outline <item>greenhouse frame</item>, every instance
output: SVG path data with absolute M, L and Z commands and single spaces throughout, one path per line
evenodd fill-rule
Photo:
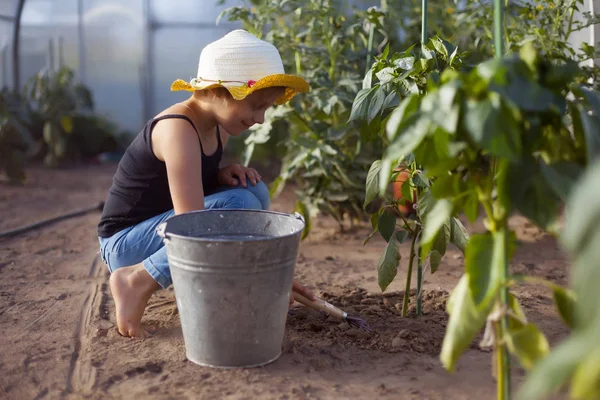
M 200 51 L 207 44 L 240 25 L 226 20 L 215 22 L 223 9 L 243 3 L 239 0 L 229 0 L 221 4 L 214 0 L 178 0 L 176 8 L 171 1 L 163 0 L 0 0 L 0 87 L 21 88 L 30 77 L 47 68 L 56 69 L 65 65 L 77 72 L 77 79 L 92 89 L 97 111 L 117 122 L 123 129 L 133 132 L 138 131 L 145 121 L 181 97 L 181 93 L 172 93 L 168 90 L 172 81 L 177 78 L 188 79 L 194 77 Z M 571 39 L 577 47 L 580 42 L 596 43 L 600 34 L 599 27 L 595 26 L 573 34 Z M 593 14 L 600 8 L 600 0 L 585 0 L 585 8 Z

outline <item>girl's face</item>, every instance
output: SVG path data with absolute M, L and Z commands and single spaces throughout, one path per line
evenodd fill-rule
M 255 124 L 262 124 L 264 121 L 264 114 L 269 107 L 273 106 L 276 99 L 284 93 L 284 88 L 275 87 L 259 90 L 253 93 L 242 100 L 234 100 L 227 92 L 227 97 L 218 105 L 214 111 L 218 124 L 224 128 L 231 136 L 238 136 Z

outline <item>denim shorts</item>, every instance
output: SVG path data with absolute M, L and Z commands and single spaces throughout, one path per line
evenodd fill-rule
M 142 263 L 145 269 L 162 288 L 170 287 L 172 280 L 165 248 L 161 237 L 156 234 L 156 228 L 164 221 L 174 215 L 174 211 L 170 210 L 164 213 L 151 218 L 133 226 L 124 229 L 107 238 L 99 237 L 100 247 L 100 256 L 111 272 L 117 269 Z M 205 196 L 205 209 L 249 209 L 268 210 L 270 206 L 270 198 L 267 186 L 263 182 L 259 182 L 254 186 L 250 184 L 245 188 L 240 186 L 236 187 L 227 186 L 221 187 L 212 194 Z

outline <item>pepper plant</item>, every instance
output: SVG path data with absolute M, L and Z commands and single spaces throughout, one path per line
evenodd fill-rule
M 597 292 L 600 285 L 600 270 L 597 265 L 600 260 L 600 227 L 599 223 L 600 213 L 600 198 L 597 193 L 600 186 L 600 160 L 596 160 L 575 185 L 567 201 L 566 226 L 561 235 L 561 243 L 575 263 L 572 273 L 572 286 L 577 300 L 573 311 L 572 334 L 561 343 L 543 360 L 537 364 L 518 393 L 520 400 L 536 400 L 545 398 L 557 392 L 569 383 L 569 397 L 573 399 L 592 399 L 600 397 L 600 346 L 598 340 L 600 333 L 600 298 Z M 597 118 L 600 114 L 600 109 L 597 102 L 593 112 Z
M 387 129 L 390 134 L 390 143 L 384 154 L 379 180 L 386 183 L 392 172 L 391 166 L 411 152 L 422 166 L 424 175 L 436 178 L 430 189 L 433 202 L 422 217 L 421 256 L 429 254 L 449 218 L 463 212 L 472 223 L 479 217 L 480 207 L 484 210 L 485 233 L 471 235 L 465 250 L 465 273 L 451 294 L 447 306 L 450 317 L 440 358 L 447 370 L 453 370 L 459 357 L 482 328 L 487 327 L 482 345 L 493 347 L 497 364 L 498 398 L 510 396 L 509 353 L 517 357 L 525 369 L 530 369 L 549 352 L 548 342 L 540 330 L 529 322 L 509 288 L 525 280 L 542 283 L 553 291 L 558 310 L 567 324 L 572 322 L 573 298 L 571 293 L 550 282 L 510 274 L 509 264 L 516 247 L 515 233 L 508 227 L 508 218 L 516 211 L 552 234 L 558 234 L 557 219 L 561 205 L 585 166 L 599 154 L 600 146 L 598 108 L 600 96 L 574 83 L 579 70 L 575 62 L 550 62 L 526 43 L 519 53 L 488 61 L 468 71 L 445 70 L 438 84 L 424 96 L 412 95 L 404 99 L 398 107 L 401 111 L 400 117 L 388 120 Z
M 369 167 L 382 148 L 379 142 L 365 143 L 361 138 L 361 131 L 353 124 L 348 122 L 354 97 L 361 87 L 369 51 L 377 46 L 374 36 L 382 37 L 378 30 L 383 29 L 382 20 L 383 14 L 375 9 L 354 12 L 344 9 L 342 1 L 312 0 L 266 0 L 247 3 L 240 7 L 231 7 L 225 10 L 219 18 L 226 16 L 229 20 L 241 21 L 244 28 L 258 37 L 274 44 L 280 52 L 286 71 L 302 76 L 310 83 L 311 91 L 295 98 L 289 104 L 269 110 L 265 116 L 265 123 L 252 129 L 245 140 L 246 152 L 242 160 L 246 164 L 250 161 L 255 147 L 270 141 L 275 129 L 285 132 L 284 137 L 279 147 L 283 162 L 279 176 L 272 186 L 272 195 L 277 196 L 288 182 L 296 182 L 299 200 L 296 207 L 307 219 L 307 228 L 303 233 L 305 237 L 309 233 L 311 216 L 319 212 L 335 217 L 343 230 L 345 218 L 350 217 L 351 222 L 364 218 L 362 207 L 364 200 L 364 184 Z
M 17 184 L 23 183 L 26 178 L 25 167 L 25 163 L 28 151 L 31 148 L 32 140 L 26 127 L 29 122 L 29 116 L 27 104 L 19 93 L 10 91 L 6 88 L 0 92 L 0 171 L 4 171 L 10 183 Z
M 67 136 L 73 131 L 73 118 L 83 112 L 92 111 L 93 107 L 92 93 L 87 87 L 75 81 L 74 72 L 68 68 L 64 67 L 57 71 L 44 71 L 33 77 L 27 82 L 24 92 L 29 99 L 32 106 L 32 111 L 43 124 L 43 141 L 46 151 L 44 161 L 47 166 L 56 166 L 65 157 L 67 149 Z
M 377 160 L 371 165 L 366 182 L 365 209 L 370 211 L 373 231 L 364 244 L 378 232 L 388 242 L 378 264 L 378 279 L 380 288 L 383 292 L 395 278 L 400 261 L 400 254 L 397 243 L 402 243 L 410 237 L 411 244 L 401 316 L 407 316 L 414 260 L 417 259 L 417 314 L 421 314 L 422 261 L 428 259 L 432 274 L 436 272 L 449 244 L 454 243 L 463 251 L 468 240 L 468 234 L 458 218 L 450 217 L 445 221 L 444 227 L 437 235 L 434 245 L 427 254 L 419 254 L 419 240 L 423 227 L 423 217 L 432 203 L 430 178 L 423 173 L 422 167 L 412 153 L 390 164 L 387 160 Z M 440 74 L 446 70 L 456 70 L 462 68 L 462 60 L 457 48 L 438 36 L 418 48 L 414 46 L 403 52 L 389 56 L 389 47 L 378 58 L 366 75 L 362 89 L 355 98 L 350 119 L 362 121 L 365 140 L 379 140 L 389 145 L 390 134 L 395 133 L 384 128 L 397 122 L 407 110 L 416 107 L 416 101 L 411 104 L 403 103 L 406 107 L 398 107 L 399 101 L 412 96 L 421 96 L 440 79 Z M 387 193 L 381 198 L 379 193 L 390 185 L 401 185 L 401 195 Z M 394 172 L 384 180 L 380 180 L 381 170 L 385 161 L 386 167 Z M 405 202 L 415 205 L 405 215 L 398 207 Z M 406 176 L 403 182 L 398 182 L 401 177 Z

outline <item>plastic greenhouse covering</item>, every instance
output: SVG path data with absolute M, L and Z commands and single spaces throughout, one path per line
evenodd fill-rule
M 70 67 L 77 73 L 80 80 L 92 89 L 98 111 L 110 117 L 124 129 L 138 131 L 145 120 L 173 102 L 183 99 L 181 94 L 169 92 L 170 85 L 175 78 L 189 79 L 195 75 L 200 51 L 207 44 L 239 26 L 224 20 L 216 25 L 217 16 L 225 8 L 242 3 L 230 0 L 218 7 L 215 0 L 177 0 L 177 7 L 169 0 L 25 0 L 22 11 L 19 44 L 19 86 L 23 85 L 27 78 L 46 68 Z M 11 51 L 14 17 L 20 0 L 0 0 L 0 37 L 2 86 L 14 86 Z
M 108 116 L 124 129 L 137 132 L 146 120 L 167 106 L 183 98 L 181 93 L 170 93 L 169 86 L 175 78 L 189 79 L 195 75 L 199 53 L 205 45 L 239 26 L 224 19 L 216 26 L 216 18 L 224 8 L 243 4 L 242 0 L 227 0 L 223 6 L 215 0 L 0 0 L 0 87 L 22 87 L 28 78 L 47 68 L 57 68 L 64 65 L 73 69 L 80 80 L 92 89 L 97 111 Z M 597 42 L 597 27 L 586 32 L 578 32 L 573 41 Z M 18 60 L 14 62 L 14 33 L 18 33 Z M 589 10 L 600 8 L 599 0 L 586 0 Z M 14 25 L 20 19 L 20 27 Z

